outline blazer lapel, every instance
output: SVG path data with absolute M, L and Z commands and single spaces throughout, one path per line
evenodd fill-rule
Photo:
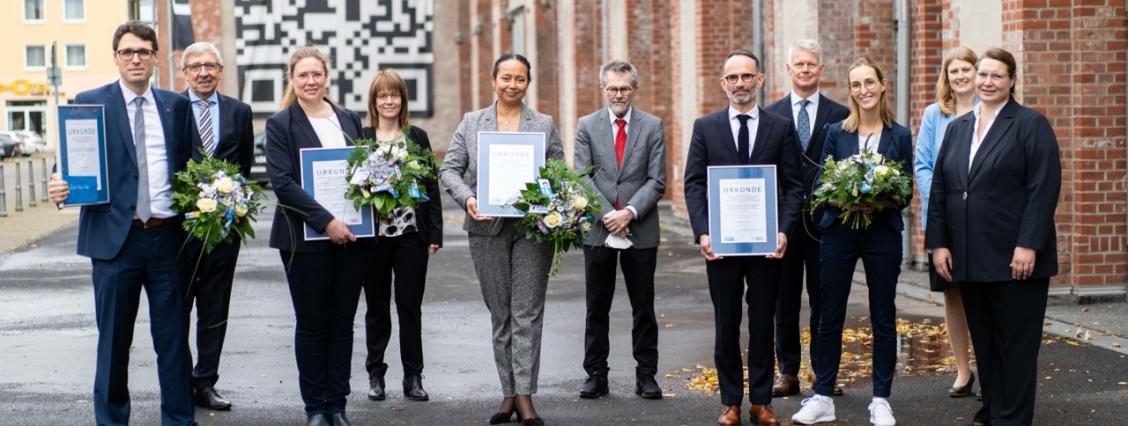
M 736 164 L 740 164 L 744 161 L 739 158 L 739 154 L 736 146 L 736 142 L 733 137 L 731 126 L 729 122 L 728 110 L 727 108 L 717 114 L 714 126 L 716 131 L 720 134 L 724 148 L 731 158 L 736 159 Z
M 828 98 L 820 92 L 819 94 L 819 98 L 821 105 L 817 108 L 814 122 L 814 126 L 811 132 L 811 139 L 808 143 L 806 154 L 811 155 L 818 156 L 820 152 L 808 152 L 813 150 L 816 145 L 815 141 L 821 136 L 821 131 L 827 120 L 830 110 Z
M 595 129 L 592 129 L 592 140 L 591 147 L 593 163 L 597 163 L 599 168 L 607 170 L 618 177 L 619 173 L 618 167 L 613 149 L 613 145 L 614 137 L 611 131 L 611 126 L 609 117 L 604 108 L 599 115 L 599 119 Z
M 115 126 L 117 131 L 118 138 L 128 153 L 131 162 L 137 169 L 136 153 L 135 146 L 132 139 L 133 134 L 130 125 L 128 111 L 121 90 L 120 85 L 114 84 L 110 86 L 110 95 L 105 105 L 106 111 L 106 117 L 119 117 L 107 125 L 109 126 Z M 120 113 L 113 114 L 115 111 Z
M 974 118 L 969 115 L 958 120 L 961 120 L 952 128 L 955 132 L 948 142 L 954 144 L 949 150 L 950 153 L 947 158 L 951 158 L 956 160 L 955 168 L 957 167 L 955 174 L 957 176 L 962 188 L 967 188 L 968 180 L 969 160 L 970 145 L 972 141 L 974 129 Z
M 360 129 L 357 129 L 353 124 L 353 122 L 346 111 L 342 110 L 331 104 L 332 107 L 338 119 L 338 123 L 340 123 L 342 133 L 345 136 L 346 146 L 354 146 L 354 142 L 359 136 Z
M 177 155 L 176 143 L 186 143 L 175 136 L 173 122 L 172 100 L 163 99 L 163 95 L 156 90 L 152 90 L 155 104 L 161 121 L 161 125 L 164 136 L 167 162 L 169 163 L 168 172 L 169 178 L 172 179 L 176 171 L 175 164 L 180 164 Z
M 490 105 L 481 116 L 481 121 L 479 124 L 479 131 L 488 132 L 492 132 L 497 131 L 497 121 L 496 123 L 497 113 L 496 102 Z M 477 141 L 474 144 L 476 150 L 477 145 Z
M 637 111 L 632 111 L 631 121 L 628 125 L 627 142 L 621 166 L 619 168 L 621 174 L 621 169 L 627 165 L 633 153 L 640 147 L 638 142 L 641 129 L 641 114 Z M 605 114 L 604 118 L 608 118 Z
M 292 125 L 302 134 L 307 146 L 300 146 L 297 148 L 323 147 L 307 116 L 296 101 L 290 108 L 290 112 Z M 312 144 L 316 141 L 316 145 Z
M 765 149 L 764 146 L 767 136 L 772 130 L 774 123 L 769 122 L 767 115 L 763 109 L 758 110 L 758 117 L 756 121 L 760 121 L 757 125 L 757 134 L 750 155 L 750 163 L 756 163 L 752 160 L 758 159 L 758 155 Z
M 976 176 L 978 171 L 987 160 L 994 149 L 999 143 L 999 141 L 1008 130 L 1013 123 L 1014 119 L 1016 102 L 1012 99 L 998 112 L 994 122 L 983 139 L 974 159 L 972 159 L 971 168 L 968 175 L 969 182 Z M 976 131 L 973 121 L 972 132 Z
M 877 148 L 877 152 L 881 154 L 887 158 L 895 158 L 889 151 L 892 147 L 892 134 L 893 132 L 891 126 L 885 126 L 883 128 L 878 147 Z

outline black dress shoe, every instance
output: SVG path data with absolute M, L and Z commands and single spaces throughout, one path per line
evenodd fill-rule
M 421 375 L 416 374 L 405 377 L 403 384 L 405 397 L 411 400 L 420 401 L 429 401 L 429 396 L 422 386 L 421 381 Z
M 370 389 L 368 393 L 368 400 L 379 401 L 385 400 L 386 396 L 385 389 L 385 385 L 383 377 L 371 377 L 370 380 Z
M 329 417 L 332 426 L 352 426 L 344 412 L 340 412 L 338 413 L 330 414 Z
M 332 426 L 331 422 L 328 415 L 324 413 L 315 413 L 308 416 L 307 422 L 307 426 Z
M 950 388 L 948 392 L 948 396 L 952 398 L 961 398 L 970 396 L 973 394 L 972 390 L 975 380 L 975 376 L 973 373 L 967 383 L 963 386 L 959 387 L 954 387 Z
M 645 399 L 662 399 L 662 391 L 653 376 L 639 377 L 636 384 L 635 393 Z
M 211 410 L 230 410 L 232 406 L 231 402 L 220 396 L 212 386 L 205 386 L 205 387 L 198 389 L 194 392 L 194 402 L 197 406 Z
M 608 394 L 608 387 L 607 376 L 597 374 L 588 376 L 581 388 L 580 395 L 581 398 L 590 399 L 598 398 L 604 395 Z
M 509 423 L 514 414 L 517 414 L 518 420 L 520 420 L 520 416 L 515 407 L 511 411 L 507 412 L 499 412 L 490 417 L 489 424 L 496 425 L 505 423 Z

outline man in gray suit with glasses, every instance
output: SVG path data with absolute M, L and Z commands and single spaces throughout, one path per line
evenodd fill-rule
M 593 171 L 585 177 L 602 199 L 603 210 L 588 234 L 584 246 L 587 306 L 584 367 L 588 376 L 580 391 L 581 398 L 597 398 L 608 393 L 609 315 L 615 288 L 617 264 L 621 265 L 633 314 L 632 343 L 636 363 L 636 394 L 647 399 L 661 399 L 662 391 L 655 380 L 658 357 L 658 329 L 654 307 L 654 280 L 659 232 L 659 216 L 656 207 L 665 192 L 666 168 L 662 120 L 632 107 L 631 100 L 638 93 L 639 80 L 636 68 L 626 61 L 613 61 L 601 66 L 600 85 L 608 106 L 579 119 L 575 143 L 574 164 L 578 171 L 590 166 Z

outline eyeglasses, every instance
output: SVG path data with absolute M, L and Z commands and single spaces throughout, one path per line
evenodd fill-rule
M 877 80 L 872 79 L 868 79 L 863 82 L 851 82 L 848 86 L 851 92 L 860 92 L 864 86 L 864 90 L 874 90 L 878 82 Z
M 131 61 L 135 54 L 140 60 L 145 61 L 149 60 L 155 55 L 155 50 L 147 49 L 121 49 L 114 52 L 120 61 Z
M 758 74 L 756 73 L 744 73 L 742 74 L 732 74 L 726 75 L 722 78 L 730 84 L 736 84 L 741 81 L 748 83 L 752 82 Z
M 1011 76 L 1009 74 L 997 73 L 990 73 L 983 71 L 976 73 L 977 78 L 984 80 L 990 79 L 990 81 L 997 82 L 1003 81 Z
M 202 71 L 212 72 L 217 70 L 222 69 L 222 66 L 216 63 L 199 63 L 197 64 L 191 64 L 184 67 L 184 69 L 188 70 L 194 73 L 199 73 Z
M 634 88 L 632 87 L 607 87 L 603 89 L 607 95 L 613 96 L 620 95 L 625 96 L 629 96 L 633 92 Z
M 320 72 L 307 72 L 294 75 L 294 79 L 299 81 L 310 80 L 310 79 L 315 80 L 321 80 L 325 78 L 327 74 Z

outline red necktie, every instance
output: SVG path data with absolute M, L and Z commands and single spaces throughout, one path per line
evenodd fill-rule
M 617 163 L 620 169 L 621 169 L 625 149 L 627 141 L 627 137 L 625 129 L 626 123 L 622 118 L 614 120 L 617 126 L 618 124 L 618 130 L 615 139 L 615 148 L 617 159 Z M 616 202 L 616 209 L 620 209 L 619 200 L 617 197 Z

